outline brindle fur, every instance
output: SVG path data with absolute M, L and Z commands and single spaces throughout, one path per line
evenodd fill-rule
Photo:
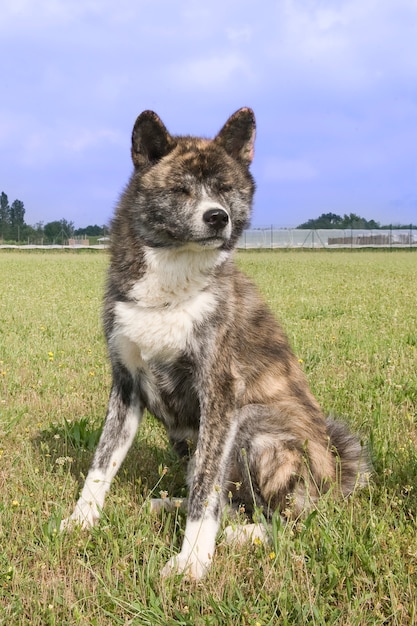
M 236 504 L 245 506 L 247 511 L 259 506 L 268 514 L 277 509 L 299 512 L 332 484 L 348 495 L 363 480 L 369 466 L 361 445 L 344 424 L 325 419 L 282 330 L 253 285 L 233 264 L 232 251 L 249 220 L 255 185 L 249 169 L 253 154 L 255 122 L 252 110 L 244 108 L 232 115 L 214 140 L 172 136 L 155 113 L 147 111 L 138 117 L 132 133 L 133 174 L 120 200 L 112 225 L 111 258 L 104 308 L 104 323 L 113 372 L 113 381 L 106 422 L 82 493 L 72 516 L 62 524 L 78 522 L 86 527 L 96 522 L 108 487 L 130 446 L 145 407 L 164 423 L 173 446 L 183 456 L 193 447 L 187 522 L 183 547 L 179 555 L 170 560 L 163 572 L 181 571 L 198 580 L 210 566 L 221 510 L 228 493 L 233 490 Z

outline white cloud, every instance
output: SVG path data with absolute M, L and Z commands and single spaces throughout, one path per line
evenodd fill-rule
M 93 155 L 95 151 L 115 150 L 114 146 L 126 146 L 126 138 L 119 132 L 109 128 L 91 129 L 73 125 L 69 126 L 63 121 L 53 127 L 38 122 L 34 126 L 26 120 L 24 128 L 20 127 L 20 133 L 17 139 L 10 143 L 9 148 L 15 163 L 36 170 L 61 162 L 72 160 L 81 160 L 88 153 Z
M 399 0 L 395 3 L 390 0 L 347 0 L 336 3 L 332 0 L 284 0 L 276 5 L 276 11 L 271 15 L 269 33 L 266 39 L 267 56 L 275 63 L 277 74 L 291 72 L 299 79 L 303 75 L 307 82 L 313 81 L 323 87 L 349 91 L 353 89 L 372 89 L 388 71 L 392 78 L 393 72 L 406 73 L 417 78 L 417 40 L 415 36 L 415 27 L 417 16 L 417 3 L 413 0 Z M 271 36 L 275 29 L 276 37 Z
M 233 51 L 228 51 L 223 54 L 207 56 L 189 60 L 184 60 L 180 63 L 171 66 L 168 71 L 170 80 L 174 85 L 179 86 L 184 89 L 195 89 L 195 88 L 207 90 L 228 88 L 232 89 L 234 84 L 242 80 L 249 81 L 253 81 L 255 77 L 250 64 L 244 57 L 237 52 Z
M 104 129 L 92 130 L 88 128 L 80 128 L 66 135 L 62 140 L 61 144 L 64 149 L 72 153 L 81 153 L 96 147 L 106 145 L 120 145 L 124 146 L 126 142 L 126 138 L 121 135 L 121 134 L 110 129 Z
M 150 3 L 150 0 L 120 0 L 116 3 L 112 0 L 70 0 L 28 0 L 2 0 L 2 18 L 1 23 L 5 26 L 13 24 L 17 26 L 32 25 L 39 25 L 45 27 L 52 23 L 73 22 L 87 17 L 96 16 L 105 19 L 107 15 L 113 20 L 117 21 L 131 18 L 139 13 L 143 7 Z
M 239 28 L 232 27 L 234 28 L 226 28 L 226 33 L 228 40 L 234 44 L 247 44 L 252 40 L 253 36 L 253 30 L 248 26 L 243 26 Z
M 3 0 L 2 5 L 2 30 L 12 27 L 23 30 L 31 25 L 33 27 L 40 26 L 44 28 L 51 22 L 56 23 L 66 22 L 75 19 L 80 13 L 85 11 L 89 3 L 77 3 L 76 0 L 68 0 L 64 2 L 61 0 L 38 0 L 36 3 L 31 0 Z

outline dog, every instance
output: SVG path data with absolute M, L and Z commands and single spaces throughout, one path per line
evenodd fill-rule
M 360 442 L 343 423 L 326 419 L 309 387 L 284 333 L 253 285 L 233 263 L 233 250 L 250 219 L 255 183 L 249 169 L 254 155 L 255 117 L 251 108 L 241 108 L 228 119 L 214 139 L 171 135 L 159 117 L 152 111 L 144 111 L 137 119 L 132 132 L 131 156 L 135 168 L 118 204 L 111 227 L 110 262 L 104 305 L 104 325 L 112 369 L 112 385 L 105 423 L 88 475 L 72 516 L 62 522 L 62 529 L 77 524 L 87 528 L 97 523 L 106 494 L 131 445 L 145 408 L 162 421 L 178 455 L 190 458 L 188 511 L 182 548 L 164 567 L 162 574 L 181 573 L 196 581 L 205 575 L 212 562 L 222 509 L 231 492 L 235 503 L 249 511 L 261 509 L 267 517 L 277 510 L 298 514 L 333 484 L 345 496 L 365 482 L 369 467 L 366 454 Z

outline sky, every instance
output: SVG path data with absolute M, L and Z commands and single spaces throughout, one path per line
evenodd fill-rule
M 254 109 L 257 121 L 257 138 L 252 169 L 257 185 L 252 226 L 294 227 L 323 213 L 354 213 L 382 224 L 417 223 L 417 0 L 209 0 L 2 0 L 0 20 L 0 191 L 24 202 L 26 223 L 33 225 L 63 218 L 79 226 L 108 224 L 120 195 L 131 174 L 130 146 L 132 126 L 140 112 L 148 108 L 158 113 L 171 133 L 214 137 L 231 114 L 243 105 Z

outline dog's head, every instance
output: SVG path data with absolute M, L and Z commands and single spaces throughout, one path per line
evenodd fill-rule
M 252 109 L 242 108 L 232 115 L 213 140 L 188 136 L 172 136 L 157 115 L 151 111 L 145 111 L 137 118 L 132 135 L 132 158 L 135 169 L 127 190 L 131 226 L 146 244 L 153 247 L 170 247 L 185 246 L 211 248 L 231 249 L 249 222 L 255 185 L 249 169 L 254 154 L 255 120 Z

